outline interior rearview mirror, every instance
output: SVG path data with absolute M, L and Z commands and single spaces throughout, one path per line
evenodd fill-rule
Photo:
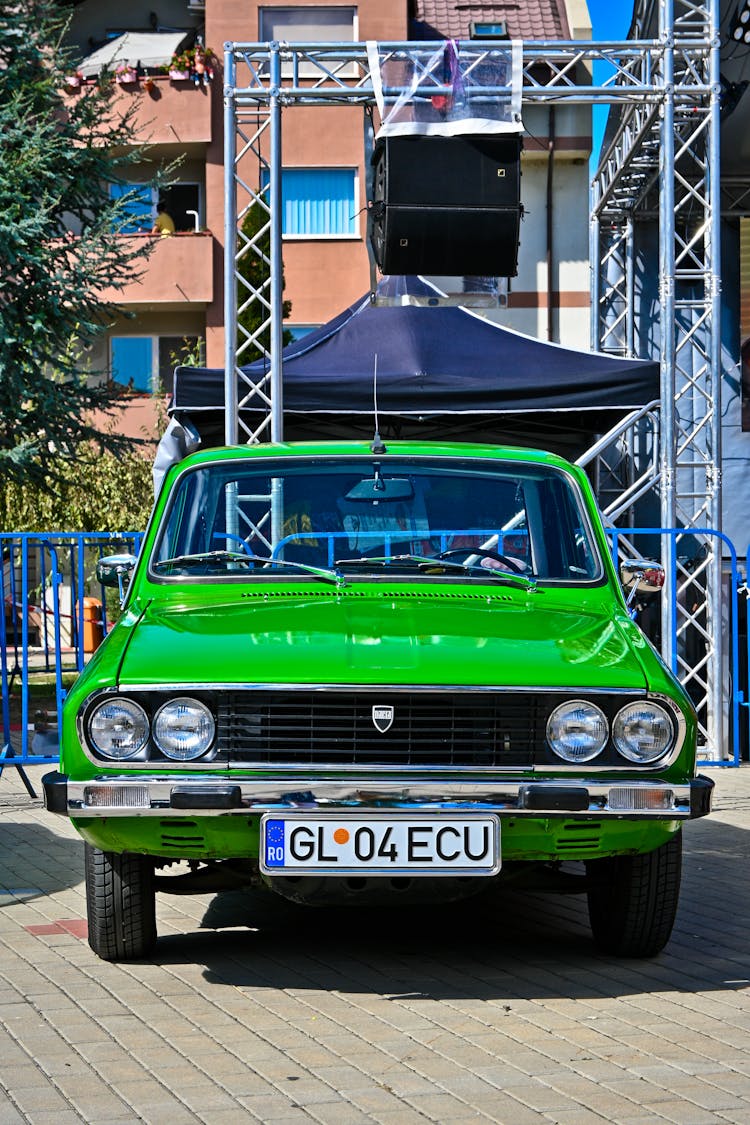
M 405 478 L 386 478 L 377 473 L 374 477 L 364 479 L 356 483 L 346 494 L 346 499 L 350 501 L 369 502 L 383 502 L 401 501 L 412 499 L 414 495 L 414 490 L 411 482 Z

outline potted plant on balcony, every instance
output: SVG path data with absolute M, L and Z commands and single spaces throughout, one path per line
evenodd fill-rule
M 115 78 L 117 83 L 121 85 L 134 85 L 137 81 L 138 77 L 136 68 L 125 62 L 121 62 L 116 66 L 115 73 Z
M 82 87 L 84 80 L 84 75 L 79 71 L 66 75 L 64 81 L 66 89 L 70 91 L 77 91 Z
M 191 74 L 191 70 L 194 54 L 193 50 L 187 50 L 182 52 L 174 52 L 169 68 L 169 76 L 172 81 L 186 81 L 190 80 Z

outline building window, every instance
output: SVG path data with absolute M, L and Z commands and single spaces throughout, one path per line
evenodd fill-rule
M 291 337 L 291 342 L 297 342 L 317 329 L 320 326 L 316 324 L 295 324 L 285 323 L 284 327 Z
M 109 190 L 110 198 L 117 200 L 128 194 L 131 198 L 122 204 L 127 220 L 121 228 L 121 234 L 132 234 L 151 230 L 155 214 L 156 199 L 154 191 L 150 186 L 139 183 L 123 183 L 110 184 Z
M 357 172 L 352 168 L 284 168 L 282 172 L 282 234 L 287 237 L 318 237 L 322 238 L 355 237 L 359 236 Z M 268 185 L 268 172 L 263 172 L 262 189 Z
M 335 6 L 315 6 L 306 7 L 271 7 L 259 9 L 259 38 L 261 42 L 277 41 L 332 44 L 356 42 L 358 36 L 357 11 L 355 7 Z M 321 73 L 320 69 L 310 62 L 300 61 L 298 75 L 303 78 L 317 77 Z M 343 77 L 350 77 L 357 74 L 356 63 L 346 63 L 342 65 L 335 64 L 337 74 Z M 288 77 L 294 72 L 291 62 L 282 62 L 282 76 Z
M 178 183 L 164 189 L 159 198 L 164 205 L 163 209 L 173 218 L 176 232 L 193 232 L 200 228 L 202 212 L 201 207 L 201 194 L 200 185 L 196 183 Z
M 153 340 L 149 337 L 112 337 L 110 341 L 111 355 L 111 376 L 113 381 L 124 386 L 133 391 L 150 392 L 152 388 L 153 368 Z
M 149 185 L 138 183 L 129 183 L 110 184 L 110 198 L 118 199 L 127 194 L 133 196 L 123 205 L 129 220 L 122 229 L 120 233 L 129 234 L 151 231 L 158 208 L 167 212 L 172 218 L 175 224 L 175 230 L 179 232 L 193 232 L 201 226 L 201 189 L 199 183 L 179 183 L 163 189 L 158 195 Z
M 113 381 L 137 393 L 156 393 L 171 390 L 173 370 L 177 365 L 203 362 L 204 351 L 202 338 L 197 336 L 112 336 L 110 340 L 110 372 Z

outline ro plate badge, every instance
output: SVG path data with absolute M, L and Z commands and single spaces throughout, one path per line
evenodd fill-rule
M 333 813 L 312 815 L 301 813 L 265 814 L 261 823 L 261 872 L 271 875 L 310 873 L 337 875 L 357 874 L 392 875 L 401 873 L 419 875 L 494 875 L 501 869 L 499 819 L 493 815 L 473 814 L 451 818 L 394 813 L 367 813 L 355 817 Z

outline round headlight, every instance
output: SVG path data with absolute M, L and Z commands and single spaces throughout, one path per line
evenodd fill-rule
M 628 760 L 639 763 L 647 763 L 657 760 L 672 747 L 674 735 L 672 723 L 666 710 L 659 704 L 649 701 L 628 704 L 618 712 L 613 725 L 613 741 L 618 752 Z
M 153 736 L 156 744 L 165 756 L 173 760 L 188 761 L 199 757 L 207 751 L 213 742 L 215 727 L 213 716 L 207 706 L 198 700 L 187 697 L 179 697 L 169 701 L 162 706 L 155 715 L 153 725 Z
M 559 705 L 550 715 L 546 730 L 547 740 L 554 753 L 567 762 L 574 763 L 586 762 L 597 756 L 606 745 L 609 731 L 606 717 L 600 709 L 590 702 L 579 700 L 572 700 Z
M 141 706 L 133 700 L 125 698 L 117 698 L 104 701 L 95 706 L 88 719 L 88 736 L 94 750 L 100 755 L 117 760 L 125 760 L 133 757 L 143 748 L 149 737 L 149 725 L 147 715 Z

